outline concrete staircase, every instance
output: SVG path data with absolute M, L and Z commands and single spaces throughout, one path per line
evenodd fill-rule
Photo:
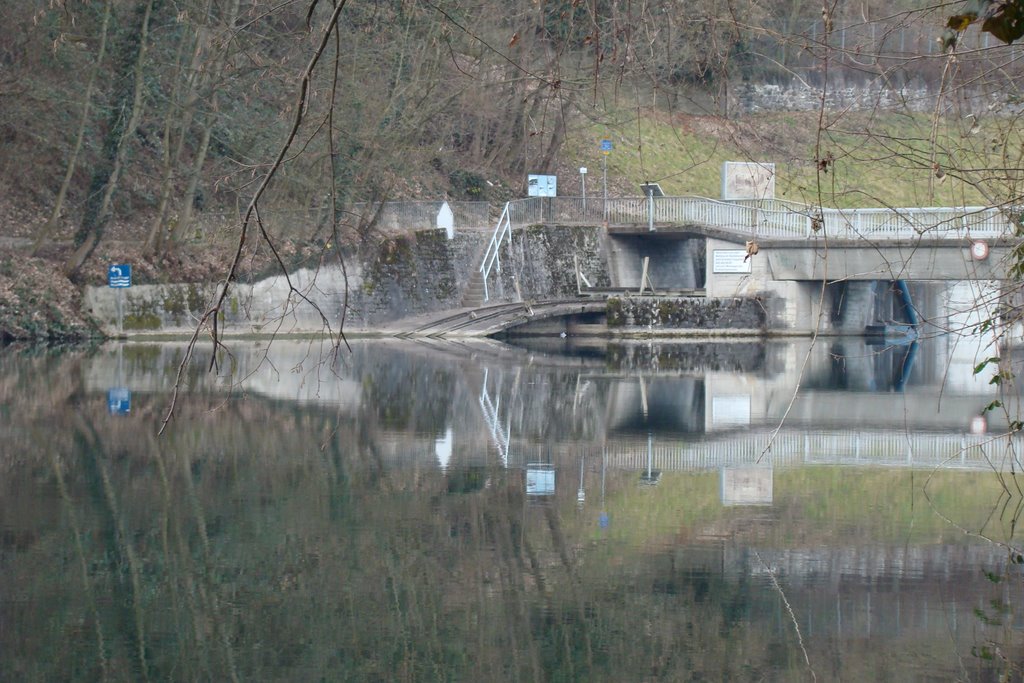
M 485 301 L 483 276 L 478 267 L 471 274 L 468 282 L 463 292 L 461 303 L 462 307 L 467 308 L 477 308 L 484 305 Z

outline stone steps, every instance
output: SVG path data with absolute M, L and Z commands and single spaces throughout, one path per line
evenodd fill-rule
M 462 306 L 468 308 L 477 308 L 482 306 L 485 302 L 483 274 L 477 269 L 472 274 L 463 292 L 461 303 Z

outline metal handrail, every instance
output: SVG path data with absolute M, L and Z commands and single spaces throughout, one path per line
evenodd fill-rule
M 746 236 L 787 239 L 818 238 L 852 239 L 867 237 L 873 240 L 896 240 L 926 237 L 936 239 L 961 239 L 965 237 L 996 237 L 1014 234 L 1016 226 L 1003 210 L 982 206 L 839 209 L 824 209 L 782 200 L 744 201 L 726 201 L 700 197 L 658 197 L 654 203 L 654 220 L 659 223 L 696 223 L 732 231 Z M 539 223 L 588 224 L 644 224 L 649 220 L 646 197 L 609 198 L 606 202 L 586 202 L 580 197 L 535 198 L 512 200 L 505 208 L 513 227 Z
M 507 427 L 503 428 L 500 419 L 500 395 L 496 404 L 492 399 L 488 391 L 488 368 L 485 367 L 479 402 L 486 423 L 489 429 L 493 441 L 501 457 L 503 466 L 508 466 L 511 424 L 510 419 Z
M 800 428 L 770 435 L 756 430 L 714 438 L 711 434 L 701 440 L 657 439 L 650 443 L 643 436 L 626 443 L 609 440 L 601 447 L 610 469 L 643 470 L 649 467 L 663 471 L 706 471 L 732 466 L 761 464 L 767 466 L 828 465 L 985 471 L 1020 471 L 1023 463 L 1018 455 L 1024 443 L 1024 437 L 988 434 L 882 431 L 836 431 L 806 432 Z M 513 466 L 524 464 L 519 445 L 513 444 L 510 453 Z
M 496 267 L 498 275 L 501 271 L 499 252 L 501 245 L 505 238 L 511 239 L 512 224 L 510 206 L 511 202 L 506 202 L 479 268 L 483 278 L 484 296 L 484 302 L 489 301 L 489 292 L 487 282 L 492 267 Z
M 662 470 L 707 470 L 732 465 L 761 463 L 779 466 L 811 464 L 850 465 L 935 469 L 996 470 L 1020 470 L 1022 463 L 1016 455 L 1024 441 L 1020 436 L 996 436 L 991 434 L 878 432 L 864 431 L 856 432 L 842 431 L 805 432 L 794 430 L 776 434 L 771 442 L 770 456 L 766 456 L 766 435 L 754 433 L 721 440 L 655 442 L 653 449 L 653 466 Z M 637 442 L 629 446 L 605 445 L 609 467 L 639 470 L 647 466 L 649 454 L 643 443 Z M 1013 443 L 1014 448 L 1004 450 L 999 446 Z

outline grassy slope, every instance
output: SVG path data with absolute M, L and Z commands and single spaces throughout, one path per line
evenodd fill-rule
M 1000 482 L 993 472 L 917 472 L 880 468 L 815 467 L 782 468 L 774 472 L 773 502 L 770 508 L 749 507 L 723 508 L 720 499 L 720 473 L 665 473 L 657 487 L 639 487 L 634 475 L 617 484 L 604 505 L 613 522 L 607 532 L 594 528 L 593 515 L 579 521 L 589 529 L 590 538 L 605 538 L 629 544 L 648 542 L 655 538 L 699 539 L 704 531 L 733 534 L 744 528 L 743 519 L 770 514 L 773 523 L 757 532 L 758 543 L 781 548 L 835 543 L 837 530 L 842 532 L 840 543 L 924 544 L 977 542 L 977 538 L 968 535 L 942 518 L 946 516 L 961 527 L 1003 540 L 1013 535 L 1007 520 L 992 512 L 1000 501 Z M 926 480 L 930 503 L 923 493 Z
M 932 145 L 929 141 L 932 120 L 926 115 L 842 116 L 818 136 L 818 114 L 811 111 L 754 115 L 732 123 L 716 117 L 706 117 L 629 112 L 607 123 L 588 123 L 575 130 L 563 156 L 574 161 L 561 168 L 560 194 L 579 194 L 578 166 L 588 166 L 588 195 L 600 194 L 602 160 L 598 142 L 605 138 L 612 140 L 615 148 L 607 157 L 609 194 L 624 193 L 639 195 L 638 184 L 645 180 L 658 181 L 668 195 L 720 196 L 720 172 L 723 161 L 760 161 L 776 163 L 778 198 L 837 207 L 974 205 L 985 203 L 979 191 L 948 176 L 940 183 L 930 169 Z M 827 173 L 818 173 L 814 159 L 831 153 L 836 160 Z M 939 150 L 958 138 L 954 134 L 935 148 Z

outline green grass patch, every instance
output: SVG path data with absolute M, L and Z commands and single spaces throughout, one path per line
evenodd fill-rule
M 732 122 L 716 116 L 688 116 L 633 110 L 576 128 L 566 146 L 565 154 L 589 167 L 588 195 L 600 194 L 603 159 L 599 141 L 609 139 L 615 148 L 606 156 L 609 196 L 639 196 L 639 183 L 649 180 L 659 182 L 667 195 L 720 197 L 721 168 L 724 161 L 762 161 L 776 164 L 776 198 L 837 208 L 985 205 L 990 203 L 979 187 L 999 200 L 1015 193 L 1016 184 L 977 170 L 1005 166 L 1004 150 L 1013 147 L 1019 133 L 997 121 L 967 127 L 958 119 L 936 121 L 930 114 L 846 114 L 826 122 L 820 133 L 817 112 L 793 112 L 753 115 Z M 995 141 L 1010 141 L 997 150 Z
M 771 506 L 723 506 L 720 497 L 720 472 L 694 473 L 666 472 L 656 486 L 639 485 L 639 473 L 621 473 L 612 480 L 605 507 L 611 523 L 607 529 L 598 529 L 588 514 L 577 522 L 589 529 L 583 535 L 591 540 L 605 539 L 610 547 L 663 545 L 667 538 L 684 542 L 706 538 L 746 533 L 745 519 L 770 519 L 771 523 L 758 525 L 756 543 L 780 548 L 843 544 L 901 544 L 960 543 L 969 539 L 963 528 L 1003 540 L 1011 533 L 1010 520 L 1000 521 L 997 507 L 1001 503 L 999 482 L 993 472 L 922 471 L 882 468 L 807 467 L 776 469 L 773 474 L 773 496 Z

